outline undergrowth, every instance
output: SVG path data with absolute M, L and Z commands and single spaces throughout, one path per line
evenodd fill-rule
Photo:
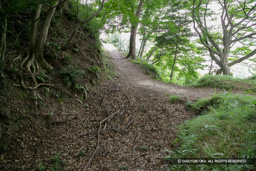
M 244 90 L 246 94 L 247 93 L 251 93 L 256 92 L 256 82 L 255 77 L 251 77 L 244 79 L 234 78 L 230 76 L 206 75 L 205 76 L 198 80 L 194 85 L 196 87 L 212 87 L 219 88 L 227 90 L 233 89 Z
M 143 62 L 136 60 L 130 60 L 132 63 L 140 65 L 144 70 L 145 72 L 145 74 L 149 75 L 154 79 L 162 80 L 161 79 L 161 77 L 158 71 L 154 66 L 147 63 L 148 62 Z
M 200 116 L 191 120 L 190 120 L 179 126 L 179 130 L 178 137 L 174 143 L 181 145 L 175 150 L 169 150 L 169 155 L 163 158 L 167 160 L 175 158 L 255 158 L 256 156 L 256 102 L 256 98 L 254 97 L 242 95 L 235 95 L 227 93 L 228 94 L 216 95 L 210 98 L 201 99 L 189 106 L 193 109 L 197 111 Z M 253 169 L 253 166 L 249 164 L 231 165 L 220 164 L 218 165 L 170 165 L 171 169 L 180 170 L 242 170 Z
M 113 81 L 118 77 L 116 73 L 114 68 L 114 64 L 112 63 L 111 62 L 109 58 L 108 54 L 107 54 L 105 49 L 103 49 L 104 53 L 103 54 L 104 58 L 103 56 L 103 65 L 105 73 L 105 79 L 111 80 Z
M 177 103 L 181 100 L 181 96 L 179 95 L 174 94 L 174 95 L 169 96 L 169 102 L 172 103 Z

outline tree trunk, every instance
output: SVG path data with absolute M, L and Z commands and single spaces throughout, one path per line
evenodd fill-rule
M 226 29 L 224 29 L 223 44 L 223 52 L 220 57 L 221 57 L 221 68 L 223 72 L 223 75 L 230 75 L 231 73 L 230 74 L 230 69 L 228 65 L 228 59 L 230 48 L 230 44 L 231 36 Z
M 141 52 L 140 53 L 140 58 L 144 57 L 143 56 L 144 51 L 146 44 L 147 41 L 149 36 L 146 36 L 148 37 L 144 40 Z
M 33 22 L 31 29 L 30 40 L 30 48 L 29 46 L 30 53 L 34 52 L 35 51 L 35 47 L 38 34 L 38 27 L 39 19 L 41 12 L 42 6 L 40 3 L 36 6 L 38 7 L 36 8 L 32 22 Z
M 137 26 L 132 26 L 131 32 L 130 35 L 130 41 L 129 52 L 126 58 L 128 58 L 135 59 L 136 45 L 136 38 Z
M 171 72 L 170 78 L 170 82 L 172 82 L 174 70 L 175 65 L 177 57 L 177 55 L 178 45 L 176 44 L 175 50 L 175 54 L 172 67 Z
M 142 40 L 139 51 L 137 55 L 137 56 L 141 56 L 140 55 L 142 48 L 145 38 L 145 33 L 144 31 Z
M 163 49 L 160 54 L 157 55 L 157 60 L 151 63 L 151 65 L 153 65 L 158 62 L 159 62 L 164 51 Z
M 67 50 L 71 42 L 75 36 L 81 24 L 80 22 L 79 22 L 74 29 L 71 35 L 68 39 L 67 42 L 63 45 L 61 49 L 64 51 Z
M 134 25 L 132 24 L 130 36 L 130 43 L 129 52 L 126 58 L 130 58 L 135 59 L 136 43 L 136 38 L 138 23 L 134 24 Z M 139 20 L 142 10 L 142 8 L 144 4 L 143 5 L 143 0 L 140 0 L 136 13 L 136 15 L 138 18 Z
M 45 68 L 50 70 L 54 68 L 49 64 L 46 61 L 43 56 L 44 48 L 48 33 L 51 21 L 53 16 L 56 9 L 56 7 L 59 2 L 59 0 L 55 1 L 54 2 L 47 14 L 41 31 L 40 36 L 37 42 L 36 56 L 37 58 L 40 62 Z
M 213 59 L 211 59 L 211 64 L 209 69 L 209 73 L 207 74 L 211 75 L 212 73 L 213 61 Z
M 151 52 L 150 55 L 146 58 L 147 64 L 149 61 L 149 60 L 153 54 L 158 48 L 159 47 L 155 47 Z
M 69 0 L 65 0 L 65 2 L 61 3 L 60 8 L 59 10 L 61 15 L 63 14 L 63 11 L 67 5 L 68 1 Z
M 102 0 L 100 8 L 98 10 L 85 20 L 83 21 L 79 21 L 79 22 L 72 32 L 71 36 L 68 38 L 67 42 L 63 45 L 61 49 L 63 50 L 67 50 L 70 45 L 70 44 L 75 36 L 77 32 L 80 25 L 83 24 L 84 24 L 90 21 L 96 16 L 98 15 L 103 8 L 104 6 L 105 0 Z
M 230 75 L 231 73 L 230 74 L 230 69 L 228 65 L 228 59 L 227 61 L 228 56 L 224 55 L 226 56 L 223 55 L 221 61 L 222 65 L 221 68 L 224 76 L 225 75 Z

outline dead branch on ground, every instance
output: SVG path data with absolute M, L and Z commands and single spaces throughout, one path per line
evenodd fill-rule
M 88 167 L 94 157 L 97 152 L 99 148 L 100 138 L 100 133 L 102 126 L 103 123 L 111 119 L 116 115 L 119 113 L 120 109 L 119 108 L 116 112 L 107 117 L 101 121 L 97 132 L 97 144 L 93 154 L 87 163 L 85 167 L 85 169 Z

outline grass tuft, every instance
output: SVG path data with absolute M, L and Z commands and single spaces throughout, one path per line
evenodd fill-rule
M 145 74 L 150 75 L 153 79 L 157 79 L 161 80 L 161 77 L 158 71 L 154 66 L 149 64 L 146 62 L 135 60 L 130 60 L 131 63 L 132 61 L 132 63 L 140 65 L 144 70 L 145 72 Z
M 175 95 L 177 94 L 169 96 L 169 102 L 172 103 L 177 103 L 181 100 L 181 96 L 179 95 Z
M 169 155 L 165 157 L 165 159 L 178 158 L 255 158 L 256 156 L 256 102 L 256 98 L 254 97 L 242 95 L 235 95 L 227 93 L 227 94 L 218 95 L 205 99 L 201 99 L 194 103 L 191 107 L 205 114 L 188 121 L 179 126 L 178 141 L 180 145 L 177 149 L 169 151 Z M 252 165 L 247 164 L 243 165 L 171 165 L 172 169 L 187 169 L 194 170 L 192 169 L 207 170 L 240 170 L 253 169 Z
M 196 87 L 210 87 L 219 88 L 227 90 L 234 89 L 239 90 L 243 90 L 250 94 L 256 92 L 256 77 L 251 77 L 244 79 L 234 78 L 230 76 L 209 75 L 205 75 L 205 76 L 198 80 L 194 85 Z

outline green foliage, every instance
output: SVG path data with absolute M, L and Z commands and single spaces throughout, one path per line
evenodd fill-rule
M 36 78 L 43 82 L 46 82 L 46 80 L 50 79 L 50 76 L 47 75 L 45 71 L 40 72 L 40 75 L 37 75 Z
M 253 93 L 256 89 L 256 80 L 252 79 L 255 77 L 250 77 L 246 79 L 232 78 L 234 77 L 228 76 L 222 76 L 206 75 L 196 82 L 194 86 L 199 87 L 214 87 L 228 90 L 231 89 L 245 90 L 246 91 L 251 90 Z
M 54 54 L 54 59 L 59 59 L 61 50 L 61 46 L 54 42 L 47 42 L 47 46 L 51 47 L 51 51 L 52 49 Z
M 256 98 L 250 96 L 227 94 L 220 95 L 216 95 L 211 98 L 201 99 L 192 105 L 197 109 L 205 114 L 188 121 L 179 126 L 178 142 L 181 144 L 177 149 L 168 151 L 170 155 L 165 157 L 165 159 L 178 158 L 256 158 L 256 131 L 255 133 L 256 126 L 256 116 L 255 112 L 256 106 Z M 172 165 L 170 169 L 178 169 L 182 170 L 187 169 L 194 170 L 192 169 L 201 170 L 233 170 L 231 169 L 245 170 L 253 167 L 250 165 L 236 165 L 238 166 L 230 165 Z
M 208 50 L 211 58 L 215 61 L 220 68 L 223 64 L 221 59 L 225 58 L 230 67 L 250 58 L 254 56 L 255 48 L 253 47 L 254 41 L 253 35 L 255 35 L 255 31 L 256 27 L 254 23 L 255 23 L 255 3 L 252 1 L 243 1 L 239 0 L 234 3 L 233 1 L 216 1 L 216 3 L 210 0 L 204 1 L 193 1 L 192 16 L 194 23 L 194 27 L 200 37 L 200 41 L 203 46 Z M 217 19 L 220 14 L 214 8 L 218 8 L 224 12 L 222 16 L 226 16 L 227 17 L 222 17 L 222 21 Z M 217 23 L 213 25 L 208 22 Z M 228 75 L 228 72 L 223 72 Z M 229 25 L 234 26 L 230 28 Z M 232 56 L 231 59 L 227 57 Z M 213 3 L 215 7 L 213 8 Z M 225 46 L 220 46 L 222 44 Z M 230 34 L 231 36 L 227 36 Z
M 103 53 L 104 57 L 103 58 L 103 63 L 104 69 L 107 79 L 114 81 L 115 79 L 116 77 L 117 79 L 117 75 L 114 68 L 114 64 L 110 62 L 112 61 L 109 60 L 109 56 L 108 58 L 107 54 Z M 104 51 L 106 52 L 105 49 Z
M 124 40 L 121 35 L 120 33 L 116 32 L 117 33 L 109 34 L 107 37 L 104 41 L 108 43 L 110 43 L 114 45 L 117 49 L 124 53 L 127 53 L 128 52 L 128 48 L 127 44 L 128 44 L 127 40 Z
M 72 56 L 70 54 L 66 53 L 64 54 L 64 58 L 66 62 L 70 62 L 72 58 Z
M 79 2 L 75 0 L 72 0 L 71 3 L 71 8 L 68 10 L 67 15 L 69 19 L 74 21 L 77 23 L 81 21 L 83 21 L 90 17 L 97 9 L 98 7 L 94 4 L 98 4 L 97 3 L 85 4 Z M 88 22 L 83 24 L 82 27 L 84 29 L 90 33 L 90 37 L 91 35 L 96 41 L 96 47 L 100 50 L 99 31 L 104 25 L 104 23 L 102 22 L 100 17 L 96 18 L 95 16 L 93 19 Z
M 175 95 L 177 94 L 169 96 L 169 102 L 172 103 L 177 103 L 181 100 L 181 96 L 179 95 Z
M 88 70 L 93 73 L 96 74 L 101 72 L 101 70 L 99 66 L 91 66 L 93 67 L 88 67 Z
M 60 73 L 62 77 L 63 77 L 65 81 L 68 86 L 75 85 L 75 83 L 80 79 L 78 78 L 82 78 L 86 73 L 84 70 L 79 70 L 72 66 L 70 66 L 66 69 L 61 71 Z
M 68 68 L 60 72 L 61 75 L 67 85 L 72 87 L 75 90 L 77 90 L 83 93 L 81 97 L 81 99 L 82 99 L 86 98 L 87 94 L 88 91 L 89 93 L 89 87 L 80 83 L 81 81 L 81 79 L 83 79 L 86 73 L 86 71 L 77 69 L 75 67 L 71 66 L 68 67 Z M 94 67 L 92 67 L 90 71 L 91 72 L 97 72 L 94 74 L 98 74 L 98 70 L 99 72 L 100 68 Z M 59 98 L 60 101 L 63 101 L 61 100 L 63 99 Z
M 216 75 L 218 76 L 212 75 L 205 75 L 205 76 L 201 78 L 201 79 L 196 82 L 194 86 L 199 87 L 213 87 L 226 89 L 228 90 L 234 88 L 234 85 L 230 84 L 232 83 L 226 82 L 224 81 L 227 80 L 232 80 L 234 79 L 230 76 L 220 76 Z
M 151 76 L 153 77 L 151 78 L 157 79 L 161 79 L 161 77 L 158 71 L 154 66 L 149 64 L 146 62 L 139 61 L 135 60 L 129 60 L 132 62 L 139 65 L 144 69 L 146 75 L 147 74 Z
M 254 75 L 248 78 L 246 79 L 251 80 L 256 80 L 256 75 Z
M 57 155 L 51 158 L 53 166 L 51 169 L 51 171 L 60 171 L 64 170 L 64 163 L 61 159 L 61 158 L 60 154 L 55 154 Z
M 88 71 L 93 74 L 98 78 L 100 78 L 101 74 L 101 70 L 99 66 L 93 65 L 95 66 L 89 67 L 88 66 Z
M 36 167 L 35 171 L 45 171 L 46 169 L 46 167 L 42 164 L 44 163 L 38 162 L 40 163 L 36 163 Z

